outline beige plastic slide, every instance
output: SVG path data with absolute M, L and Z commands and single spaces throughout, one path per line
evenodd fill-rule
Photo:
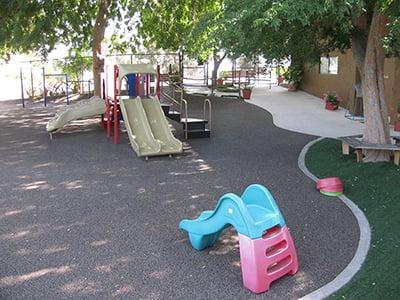
M 128 135 L 132 147 L 138 156 L 146 156 L 169 155 L 181 153 L 183 148 L 182 143 L 173 136 L 169 128 L 169 125 L 163 113 L 160 103 L 156 97 L 142 99 L 138 97 L 135 99 L 128 99 L 121 97 L 120 100 L 120 105 Z
M 104 100 L 97 96 L 92 97 L 67 106 L 65 106 L 58 110 L 54 117 L 50 119 L 46 126 L 46 130 L 51 133 L 61 129 L 65 125 L 69 122 L 77 119 L 86 118 L 98 115 L 104 114 L 106 110 L 106 105 Z

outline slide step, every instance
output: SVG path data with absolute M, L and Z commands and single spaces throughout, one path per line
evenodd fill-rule
M 181 114 L 179 112 L 175 111 L 169 111 L 168 115 L 166 116 L 169 118 L 177 122 L 180 122 L 180 118 Z
M 164 115 L 168 116 L 168 115 L 170 112 L 171 108 L 171 104 L 161 104 L 162 109 L 164 113 Z
M 192 118 L 188 118 L 187 125 L 188 128 L 187 128 L 189 132 L 196 131 L 205 131 L 206 127 L 206 125 L 208 122 L 207 120 Z M 187 119 L 181 119 L 181 122 L 183 126 L 183 129 L 186 130 L 186 125 L 185 120 Z
M 211 133 L 209 129 L 204 129 L 206 130 L 198 130 L 188 131 L 187 134 L 188 139 L 203 138 L 210 138 L 210 133 Z

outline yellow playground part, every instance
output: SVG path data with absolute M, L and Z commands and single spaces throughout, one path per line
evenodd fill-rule
M 120 106 L 128 136 L 132 147 L 138 156 L 147 156 L 169 155 L 182 153 L 183 149 L 182 142 L 174 137 L 170 129 L 169 124 L 162 110 L 160 102 L 157 97 L 152 96 L 147 98 L 136 97 L 135 99 L 129 99 L 128 97 L 120 96 Z

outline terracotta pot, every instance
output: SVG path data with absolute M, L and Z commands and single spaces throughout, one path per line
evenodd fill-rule
M 250 99 L 251 97 L 251 91 L 252 93 L 251 89 L 243 89 L 242 92 L 242 97 L 245 99 Z
M 279 85 L 284 81 L 284 77 L 282 76 L 278 76 L 278 80 L 277 78 L 278 82 L 278 86 Z
M 218 86 L 222 86 L 224 83 L 223 79 L 217 79 L 217 84 Z
M 325 109 L 330 110 L 337 110 L 339 106 L 338 104 L 333 104 L 327 101 L 326 101 L 325 105 Z
M 394 131 L 400 131 L 400 121 L 396 121 L 394 125 Z
M 288 87 L 288 91 L 291 91 L 292 92 L 297 90 L 297 84 L 293 83 L 289 83 Z

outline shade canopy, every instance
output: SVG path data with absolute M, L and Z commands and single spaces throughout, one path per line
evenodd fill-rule
M 117 65 L 118 69 L 118 77 L 121 78 L 129 74 L 157 74 L 157 69 L 154 65 L 148 64 L 119 64 Z

